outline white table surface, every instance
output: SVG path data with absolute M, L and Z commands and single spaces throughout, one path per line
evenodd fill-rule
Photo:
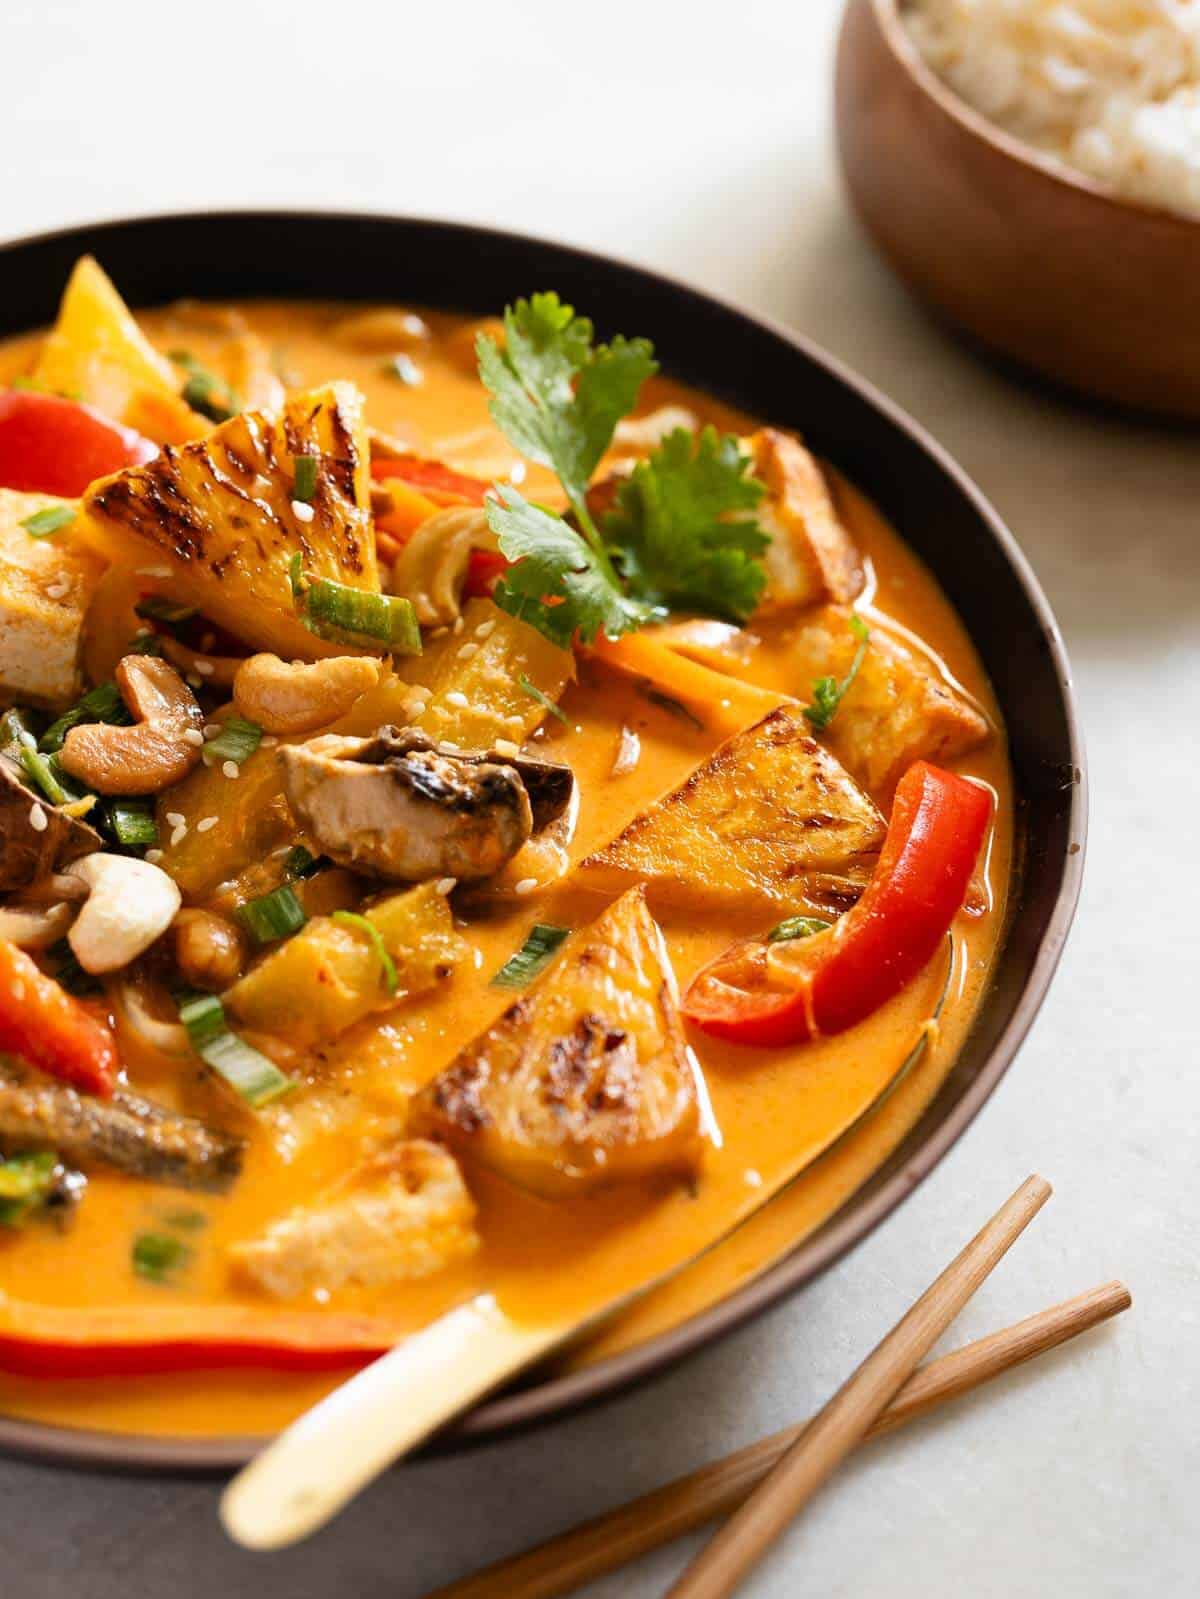
M 407 1599 L 773 1429 L 817 1406 L 1008 1190 L 1035 1168 L 1056 1182 L 1053 1204 L 961 1318 L 952 1341 L 986 1331 L 1110 1276 L 1126 1277 L 1137 1299 L 1132 1314 L 969 1402 L 877 1447 L 844 1472 L 748 1585 L 754 1595 L 1099 1599 L 1196 1593 L 1198 1442 L 1197 1200 L 1200 1196 L 1196 1027 L 1197 727 L 1200 723 L 1200 458 L 1194 437 L 1104 419 L 1021 390 L 950 343 L 903 296 L 857 232 L 840 193 L 829 137 L 829 82 L 839 0 L 783 0 L 724 8 L 624 0 L 590 8 L 559 0 L 427 5 L 253 1 L 7 0 L 0 8 L 0 165 L 5 235 L 139 210 L 263 203 L 407 210 L 518 225 L 659 265 L 784 319 L 847 359 L 925 422 L 991 495 L 1032 558 L 1064 625 L 1080 688 L 1093 777 L 1091 852 L 1081 912 L 1054 990 L 1023 1054 L 972 1131 L 902 1210 L 842 1264 L 781 1308 L 647 1388 L 543 1432 L 392 1475 L 307 1547 L 266 1558 L 234 1551 L 216 1529 L 214 1484 L 105 1478 L 0 1462 L 0 1591 L 9 1599 L 319 1599 Z M 676 1546 L 590 1591 L 608 1598 L 659 1594 L 695 1544 Z

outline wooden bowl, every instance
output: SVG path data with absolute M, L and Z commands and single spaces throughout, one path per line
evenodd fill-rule
M 898 0 L 849 0 L 841 29 L 836 70 L 836 122 L 839 151 L 849 192 L 870 234 L 905 283 L 935 310 L 986 347 L 1075 390 L 1129 407 L 1176 417 L 1200 419 L 1200 222 L 1118 199 L 1007 134 L 969 107 L 924 64 L 901 19 Z
M 819 1230 L 727 1298 L 639 1345 L 567 1374 L 532 1372 L 514 1389 L 487 1400 L 430 1447 L 449 1450 L 552 1419 L 652 1375 L 801 1287 L 860 1241 L 912 1192 L 965 1131 L 1009 1067 L 1046 994 L 1072 919 L 1081 880 L 1086 813 L 1083 755 L 1067 658 L 1054 617 L 1016 541 L 978 490 L 919 426 L 862 380 L 795 334 L 658 274 L 563 245 L 482 227 L 411 218 L 323 213 L 229 212 L 139 218 L 73 229 L 0 246 L 0 337 L 48 324 L 70 267 L 81 252 L 95 253 L 136 307 L 190 295 L 220 298 L 288 295 L 403 302 L 489 313 L 535 286 L 551 286 L 594 316 L 603 336 L 630 327 L 651 334 L 665 369 L 785 428 L 794 428 L 876 502 L 935 573 L 973 638 L 1007 723 L 1018 808 L 1019 849 L 1015 850 L 1006 938 L 988 991 L 955 1064 L 923 1116 L 878 1171 Z M 29 1422 L 0 1413 L 0 1451 L 109 1468 L 200 1471 L 240 1466 L 261 1447 L 262 1439 L 135 1436 Z

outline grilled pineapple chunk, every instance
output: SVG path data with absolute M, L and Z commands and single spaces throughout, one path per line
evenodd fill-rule
M 211 425 L 188 407 L 179 395 L 179 381 L 172 365 L 151 346 L 113 284 L 92 256 L 84 256 L 77 262 L 64 293 L 55 327 L 46 340 L 30 380 L 37 386 L 80 399 L 110 417 L 129 425 L 159 443 L 177 443 L 202 436 Z
M 293 556 L 300 553 L 307 576 L 329 578 L 361 590 L 380 591 L 369 506 L 368 459 L 362 397 L 354 387 L 340 383 L 292 396 L 279 416 L 250 410 L 225 422 L 205 439 L 163 453 L 145 466 L 129 468 L 93 485 L 83 499 L 79 531 L 111 560 L 132 560 L 155 575 L 176 598 L 194 604 L 246 644 L 290 658 L 312 658 L 349 653 L 351 646 L 319 638 L 307 629 L 296 609 L 288 570 Z M 297 516 L 293 499 L 294 457 L 316 454 L 321 462 L 309 521 Z
M 683 1035 L 673 974 L 663 939 L 638 887 L 626 893 L 580 936 L 557 966 L 446 1068 L 413 1102 L 411 1128 L 417 1134 L 436 1138 L 517 1184 L 547 1196 L 562 1195 L 601 1183 L 639 1178 L 654 1172 L 685 1173 L 694 1169 L 702 1152 L 698 1072 Z
M 681 785 L 651 810 L 635 818 L 610 844 L 587 858 L 580 867 L 581 882 L 609 892 L 643 881 L 656 901 L 665 905 L 724 904 L 732 910 L 773 912 L 844 908 L 864 886 L 884 837 L 884 823 L 874 804 L 812 735 L 799 707 L 784 706 L 724 744 Z
M 529 625 L 505 613 L 485 597 L 470 600 L 462 613 L 463 629 L 446 637 L 421 665 L 420 679 L 431 691 L 425 710 L 412 724 L 438 740 L 468 750 L 487 750 L 499 739 L 521 744 L 547 715 L 545 705 L 522 686 L 522 679 L 555 703 L 575 673 L 572 652 L 558 648 Z
M 300 1047 L 312 1047 L 334 1037 L 373 1012 L 384 1010 L 430 990 L 447 977 L 465 954 L 466 945 L 455 929 L 446 896 L 430 881 L 408 891 L 383 898 L 364 911 L 396 968 L 397 987 L 389 992 L 377 949 L 365 930 L 324 916 L 313 917 L 303 929 L 271 952 L 223 996 L 225 1004 L 249 1027 L 286 1038 Z
M 34 514 L 71 504 L 51 496 L 0 489 L 0 704 L 20 700 L 58 709 L 71 702 L 78 694 L 81 631 L 88 602 L 101 577 L 103 565 L 90 551 L 68 544 L 65 532 L 49 537 L 36 538 L 21 524 Z
M 379 1287 L 427 1276 L 471 1255 L 478 1247 L 474 1205 L 453 1157 L 438 1145 L 416 1140 L 405 1142 L 357 1167 L 328 1188 L 312 1205 L 299 1207 L 273 1221 L 260 1237 L 234 1246 L 230 1259 L 237 1273 L 278 1298 L 290 1299 L 351 1286 Z
M 824 737 L 830 748 L 858 782 L 886 803 L 907 767 L 918 758 L 943 763 L 954 759 L 983 742 L 990 732 L 986 719 L 927 662 L 875 627 L 860 667 Z M 831 605 L 822 608 L 791 637 L 791 657 L 800 683 L 829 675 L 841 680 L 848 672 L 857 647 L 847 608 Z
M 755 513 L 761 529 L 772 539 L 764 557 L 769 580 L 760 610 L 769 612 L 830 601 L 851 602 L 863 588 L 864 574 L 858 550 L 838 515 L 820 465 L 794 436 L 771 429 L 761 429 L 745 442 L 754 463 L 753 474 L 766 484 L 767 494 Z

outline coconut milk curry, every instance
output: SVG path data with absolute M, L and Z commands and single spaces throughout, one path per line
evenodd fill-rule
M 58 1423 L 178 1435 L 276 1429 L 358 1363 L 480 1290 L 520 1318 L 596 1302 L 684 1261 L 803 1155 L 811 1169 L 716 1250 L 608 1326 L 571 1360 L 612 1352 L 686 1317 L 762 1269 L 833 1212 L 893 1149 L 938 1088 L 969 1028 L 1000 939 L 1013 838 L 1004 730 L 970 641 L 933 579 L 861 495 L 785 434 L 659 375 L 645 340 L 595 342 L 588 323 L 545 294 L 484 323 L 412 308 L 186 302 L 133 319 L 94 260 L 73 274 L 54 330 L 0 348 L 0 1386 L 0 1409 Z M 882 1106 L 828 1145 L 914 1059 Z

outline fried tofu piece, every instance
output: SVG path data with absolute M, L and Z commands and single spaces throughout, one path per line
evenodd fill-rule
M 557 964 L 413 1100 L 412 1131 L 444 1141 L 463 1158 L 475 1160 L 516 1184 L 550 1197 L 656 1174 L 693 1172 L 703 1150 L 698 1069 L 684 1038 L 674 977 L 664 942 L 639 887 L 629 891 L 575 939 Z
M 579 868 L 582 883 L 609 891 L 643 881 L 654 903 L 682 907 L 700 904 L 766 914 L 846 907 L 864 887 L 884 838 L 884 822 L 873 802 L 813 735 L 798 706 L 783 706 L 724 744 L 679 787 L 630 823 L 612 842 L 586 859 Z
M 914 653 L 876 626 L 857 674 L 823 737 L 848 772 L 882 803 L 888 802 L 902 774 L 914 760 L 922 759 L 945 764 L 985 742 L 991 730 L 985 717 L 944 679 L 934 663 Z M 842 680 L 850 668 L 859 642 L 849 626 L 850 612 L 842 606 L 826 606 L 798 628 L 791 642 L 798 684 L 827 675 Z
M 63 295 L 56 324 L 44 343 L 31 379 L 37 387 L 76 397 L 114 419 L 128 424 L 158 443 L 175 443 L 204 435 L 211 425 L 180 398 L 180 379 L 169 361 L 153 348 L 107 275 L 92 256 L 82 256 L 76 264 Z
M 764 556 L 769 581 L 759 610 L 766 613 L 832 601 L 847 603 L 859 595 L 865 579 L 859 552 L 839 517 L 826 478 L 813 456 L 794 436 L 766 427 L 742 442 L 753 460 L 753 474 L 766 485 L 767 493 L 755 512 L 759 525 L 772 540 Z
M 21 523 L 36 513 L 72 503 L 51 496 L 0 489 L 0 702 L 22 701 L 60 710 L 77 698 L 80 686 L 79 663 L 82 629 L 86 609 L 103 571 L 103 562 L 89 551 L 67 541 L 66 530 L 42 539 L 31 535 Z
M 165 593 L 196 606 L 246 644 L 290 658 L 311 659 L 354 652 L 351 645 L 318 637 L 305 626 L 292 593 L 290 563 L 299 553 L 307 578 L 326 578 L 375 594 L 380 588 L 370 510 L 367 443 L 361 394 L 351 385 L 337 383 L 291 397 L 281 413 L 247 411 L 222 424 L 204 439 L 165 451 L 146 465 L 128 468 L 93 485 L 82 500 L 80 534 L 113 561 L 123 561 L 156 576 Z M 295 458 L 303 454 L 320 459 L 314 495 L 298 516 L 294 494 Z
M 470 1256 L 478 1247 L 476 1209 L 453 1156 L 436 1144 L 416 1140 L 404 1142 L 358 1166 L 328 1188 L 310 1205 L 298 1207 L 273 1221 L 259 1237 L 234 1246 L 229 1255 L 235 1273 L 279 1299 L 293 1299 L 352 1286 L 381 1287 L 428 1276 Z

